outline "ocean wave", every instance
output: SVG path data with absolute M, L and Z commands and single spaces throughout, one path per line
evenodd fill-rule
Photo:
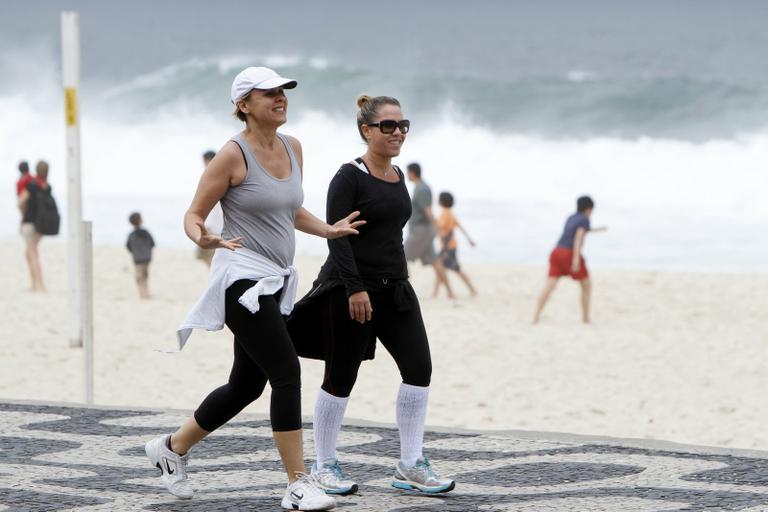
M 193 58 L 156 69 L 119 82 L 102 77 L 82 83 L 82 107 L 91 113 L 119 115 L 125 123 L 141 124 L 161 113 L 172 113 L 189 108 L 217 115 L 230 110 L 229 89 L 232 77 L 247 65 L 268 65 L 299 81 L 300 86 L 289 93 L 290 104 L 299 111 L 321 110 L 333 117 L 347 116 L 354 112 L 354 99 L 362 92 L 393 95 L 400 99 L 408 115 L 423 124 L 439 124 L 446 110 L 454 111 L 463 124 L 483 127 L 503 133 L 518 133 L 545 138 L 580 138 L 611 137 L 631 140 L 641 137 L 695 141 L 734 138 L 768 129 L 768 89 L 752 82 L 678 74 L 636 74 L 617 76 L 582 68 L 572 68 L 546 74 L 527 74 L 509 78 L 465 75 L 461 72 L 431 72 L 425 69 L 394 74 L 388 71 L 334 60 L 323 55 L 284 54 L 226 55 L 213 58 Z M 25 96 L 36 100 L 61 96 L 58 65 L 44 46 L 23 50 L 17 49 L 0 55 L 0 70 L 10 78 L 1 85 L 0 96 Z M 31 73 L 31 62 L 44 72 L 40 74 Z
M 591 255 L 613 264 L 686 266 L 691 260 L 706 268 L 724 268 L 730 264 L 752 269 L 767 269 L 760 257 L 768 248 L 765 238 L 756 235 L 768 220 L 768 204 L 763 197 L 768 185 L 768 132 L 757 132 L 730 139 L 716 139 L 700 142 L 640 137 L 631 140 L 610 137 L 578 138 L 551 138 L 499 131 L 466 123 L 458 111 L 441 111 L 434 123 L 415 122 L 397 163 L 402 166 L 418 160 L 434 193 L 446 190 L 456 193 L 457 211 L 482 245 L 474 254 L 481 260 L 538 261 L 553 242 L 576 197 L 587 192 L 597 200 L 598 222 L 610 224 L 612 231 L 601 247 L 590 241 Z M 97 243 L 119 243 L 125 229 L 125 216 L 133 209 L 145 210 L 167 244 L 187 244 L 178 223 L 194 192 L 202 168 L 201 153 L 222 146 L 242 125 L 223 112 L 219 116 L 203 110 L 179 109 L 128 123 L 108 113 L 86 112 L 82 118 L 83 180 L 86 213 L 98 220 L 95 230 Z M 62 104 L 41 108 L 40 103 L 16 96 L 1 96 L 0 109 L 5 115 L 0 127 L 0 168 L 12 169 L 19 160 L 47 159 L 51 165 L 51 179 L 62 209 L 66 209 L 66 165 Z M 341 164 L 366 150 L 359 140 L 353 115 L 333 116 L 323 110 L 291 111 L 283 131 L 299 138 L 303 143 L 305 206 L 317 214 L 323 213 L 328 182 Z M 15 236 L 17 210 L 6 200 L 0 210 L 0 236 Z M 302 245 L 317 253 L 325 250 L 324 243 L 304 241 Z M 737 248 L 730 257 L 726 247 Z M 6 194 L 13 194 L 8 180 Z M 59 120 L 41 124 L 40 119 Z
M 232 79 L 239 72 L 249 66 L 265 66 L 278 69 L 299 69 L 326 70 L 330 64 L 327 59 L 320 57 L 304 59 L 298 56 L 273 54 L 257 58 L 242 55 L 204 59 L 192 59 L 179 63 L 175 63 L 138 76 L 126 83 L 109 86 L 101 91 L 99 99 L 110 99 L 119 97 L 130 100 L 131 96 L 144 95 L 148 92 L 171 89 L 184 92 L 188 96 L 206 92 L 201 88 L 195 91 L 194 84 L 209 83 L 212 78 L 218 79 L 217 83 L 225 84 L 227 79 Z
M 604 76 L 586 70 L 572 69 L 560 74 L 521 77 L 507 80 L 407 73 L 396 76 L 374 69 L 356 68 L 320 57 L 301 58 L 288 55 L 273 55 L 260 58 L 230 57 L 220 59 L 192 60 L 137 77 L 129 83 L 107 86 L 95 94 L 96 102 L 119 99 L 130 120 L 165 109 L 173 109 L 176 102 L 193 103 L 211 112 L 230 107 L 227 102 L 229 83 L 236 72 L 250 64 L 266 64 L 299 81 L 301 86 L 289 93 L 290 100 L 301 109 L 321 109 L 332 115 L 346 115 L 352 111 L 354 99 L 362 91 L 397 96 L 411 115 L 433 121 L 449 106 L 470 123 L 509 133 L 524 133 L 546 137 L 572 137 L 589 138 L 603 136 L 632 139 L 643 136 L 699 141 L 715 138 L 726 138 L 761 130 L 768 125 L 768 90 L 753 85 L 681 75 L 616 77 Z

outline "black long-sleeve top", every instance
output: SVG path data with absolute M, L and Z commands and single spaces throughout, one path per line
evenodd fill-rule
M 331 225 L 355 211 L 361 211 L 360 219 L 367 221 L 359 230 L 359 234 L 328 241 L 329 255 L 318 276 L 318 281 L 339 280 L 345 285 L 348 294 L 375 289 L 382 283 L 391 280 L 408 279 L 407 265 L 403 248 L 403 229 L 411 214 L 412 208 L 403 173 L 398 168 L 399 182 L 391 183 L 375 177 L 350 162 L 341 166 L 330 183 L 327 198 L 326 220 Z

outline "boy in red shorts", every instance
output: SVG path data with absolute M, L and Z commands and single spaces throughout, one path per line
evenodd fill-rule
M 533 323 L 538 323 L 542 310 L 554 289 L 560 277 L 569 276 L 581 284 L 581 303 L 584 323 L 590 323 L 589 311 L 591 288 L 591 283 L 585 261 L 581 253 L 586 233 L 590 231 L 602 231 L 607 228 L 591 228 L 590 219 L 594 206 L 593 200 L 588 196 L 582 196 L 577 199 L 577 212 L 567 219 L 562 236 L 550 255 L 549 277 L 538 301 Z

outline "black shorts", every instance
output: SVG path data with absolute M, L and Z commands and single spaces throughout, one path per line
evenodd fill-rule
M 443 265 L 446 269 L 452 270 L 456 272 L 461 272 L 459 264 L 457 258 L 457 253 L 456 249 L 443 249 L 440 254 L 440 258 Z

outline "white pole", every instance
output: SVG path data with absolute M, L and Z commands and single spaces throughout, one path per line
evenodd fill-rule
M 81 330 L 83 297 L 82 282 L 82 236 L 81 229 L 82 215 L 81 192 L 81 167 L 78 88 L 79 90 L 80 64 L 79 15 L 75 12 L 62 12 L 61 18 L 62 30 L 62 46 L 63 80 L 65 103 L 68 190 L 67 240 L 69 299 L 70 308 L 69 339 L 70 347 L 81 347 L 83 334 Z
M 85 403 L 94 404 L 94 386 L 93 327 L 93 256 L 92 233 L 92 222 L 83 220 L 82 224 L 83 244 L 82 250 L 83 262 L 83 282 L 81 283 L 83 292 L 82 319 L 81 331 L 83 335 L 84 346 L 85 378 Z

